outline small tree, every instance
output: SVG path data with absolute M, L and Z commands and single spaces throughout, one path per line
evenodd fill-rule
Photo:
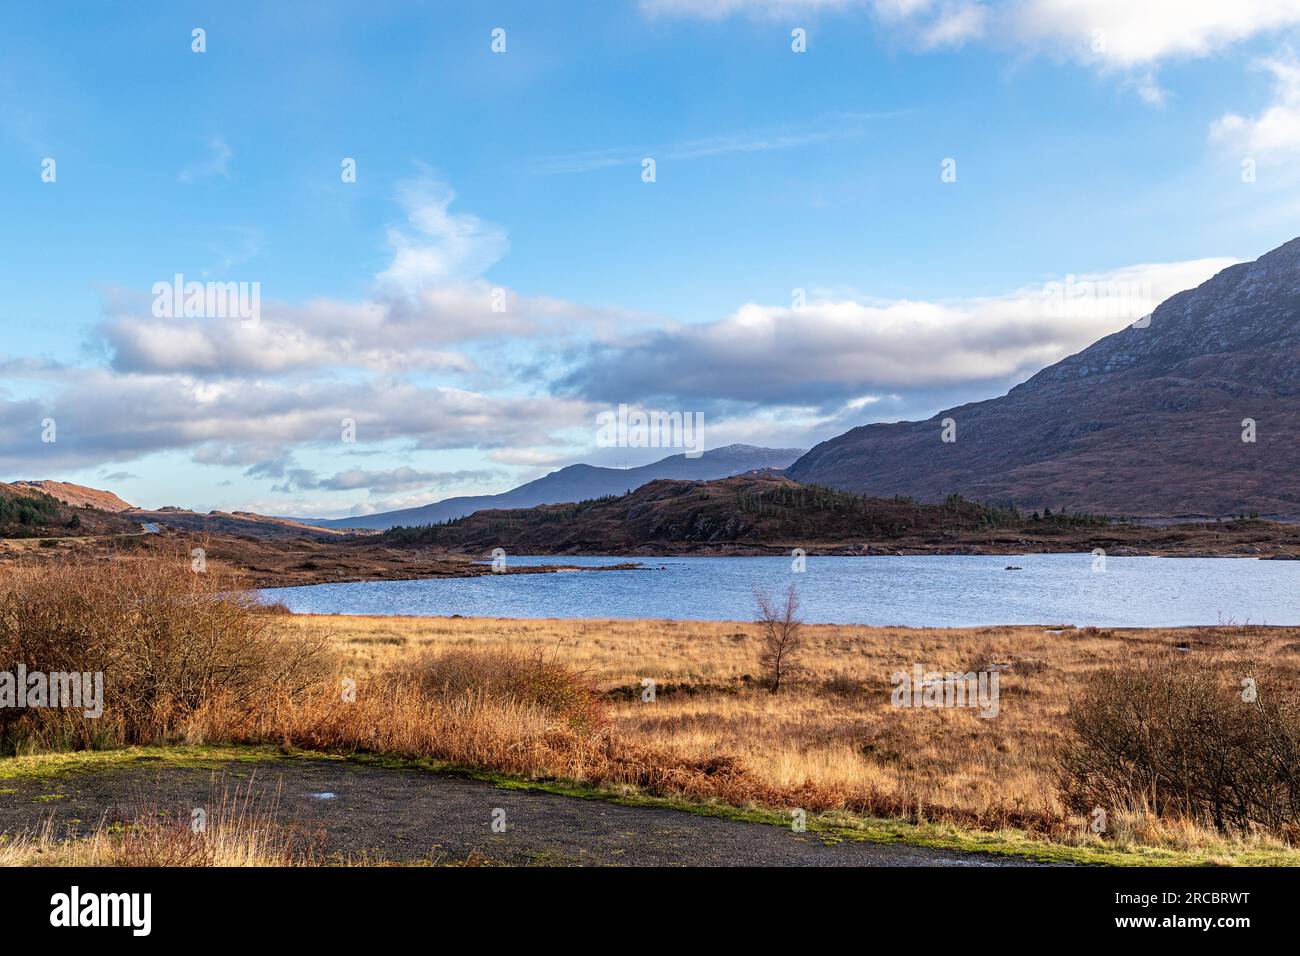
M 783 681 L 787 682 L 792 679 L 797 669 L 797 658 L 802 648 L 802 631 L 803 621 L 798 612 L 800 607 L 796 587 L 790 584 L 783 602 L 775 601 L 767 595 L 756 590 L 755 597 L 759 613 L 757 622 L 761 627 L 762 645 L 760 660 L 771 693 L 778 693 Z

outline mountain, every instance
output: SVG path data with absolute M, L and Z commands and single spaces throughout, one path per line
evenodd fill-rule
M 925 504 L 906 498 L 871 498 L 817 486 L 804 486 L 772 473 L 753 472 L 714 481 L 657 480 L 620 497 L 508 510 L 482 510 L 444 525 L 394 528 L 372 539 L 352 538 L 343 541 L 417 555 L 454 552 L 488 556 L 496 547 L 513 554 L 675 555 L 680 554 L 780 554 L 792 559 L 795 547 L 812 554 L 967 554 L 1084 553 L 1100 547 L 1112 554 L 1249 555 L 1268 558 L 1300 558 L 1300 524 L 1273 524 L 1255 519 L 1163 525 L 1112 522 L 1099 516 L 1077 514 L 1029 515 L 1011 509 L 984 505 L 955 496 L 941 503 Z
M 680 453 L 637 468 L 620 469 L 580 464 L 571 465 L 506 492 L 494 495 L 456 497 L 416 508 L 341 519 L 291 519 L 319 527 L 335 528 L 385 529 L 396 526 L 419 526 L 451 520 L 484 509 L 525 508 L 537 505 L 581 501 L 613 495 L 620 495 L 658 479 L 706 480 L 726 477 L 758 469 L 783 469 L 802 455 L 803 449 L 770 449 L 741 444 L 735 444 L 707 451 L 693 460 Z
M 1131 516 L 1266 514 L 1289 516 L 1300 514 L 1300 238 L 1255 260 L 1227 268 L 1195 289 L 1170 297 L 1146 321 L 1120 330 L 1039 373 L 1004 396 L 942 411 L 928 421 L 864 425 L 815 447 L 785 471 L 793 479 L 871 495 L 906 495 L 933 502 L 955 492 L 976 500 Z M 943 419 L 955 421 L 956 442 L 942 442 Z M 1242 441 L 1249 427 L 1246 418 L 1255 422 L 1255 441 Z
M 89 507 L 108 512 L 126 512 L 134 507 L 111 492 L 70 483 L 50 480 L 23 480 L 11 483 L 9 487 L 18 488 L 27 488 L 46 493 L 60 501 L 75 507 Z

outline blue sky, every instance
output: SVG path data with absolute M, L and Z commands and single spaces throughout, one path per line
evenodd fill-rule
M 1254 258 L 1294 236 L 1300 205 L 1300 71 L 1291 47 L 1300 31 L 1300 1 L 1123 4 L 1105 0 L 607 0 L 597 3 L 9 3 L 0 51 L 0 479 L 52 477 L 109 487 L 138 504 L 345 515 L 506 488 L 573 460 L 636 465 L 672 450 L 596 448 L 596 414 L 619 404 L 705 413 L 708 442 L 805 446 L 867 421 L 926 416 L 951 403 L 995 394 L 1235 260 Z M 151 287 L 180 273 L 189 279 L 259 283 L 264 312 L 255 330 L 215 317 L 160 319 L 150 314 Z M 1044 309 L 1044 288 L 1069 276 L 1090 277 L 1123 299 Z M 343 417 L 358 421 L 356 442 L 339 441 Z M 340 181 L 343 158 L 356 159 L 357 182 Z M 792 29 L 806 30 L 807 52 L 792 52 Z M 59 424 L 56 442 L 40 441 L 46 417 Z M 507 296 L 504 314 L 485 306 L 495 289 Z M 192 29 L 206 30 L 206 52 L 192 51 Z M 492 52 L 492 29 L 505 29 L 505 53 Z M 941 180 L 943 160 L 956 160 L 956 182 Z M 655 182 L 642 181 L 643 158 L 655 159 Z M 55 159 L 55 182 L 41 180 L 44 159 Z

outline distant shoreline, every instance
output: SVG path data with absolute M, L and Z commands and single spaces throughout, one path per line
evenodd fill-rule
M 1055 534 L 1000 530 L 967 533 L 938 541 L 911 534 L 896 541 L 854 542 L 785 541 L 769 543 L 658 542 L 619 547 L 609 542 L 588 542 L 590 547 L 551 550 L 530 546 L 512 547 L 509 540 L 498 543 L 509 556 L 552 557 L 554 564 L 524 567 L 507 564 L 507 573 L 641 569 L 646 562 L 683 557 L 790 557 L 797 548 L 809 557 L 875 557 L 980 556 L 1008 558 L 1052 554 L 1086 554 L 1100 548 L 1109 557 L 1253 558 L 1263 560 L 1300 560 L 1300 527 L 1249 521 L 1240 526 L 1204 524 L 1157 527 L 1122 525 L 1064 530 Z M 38 561 L 75 552 L 108 559 L 127 558 L 157 550 L 176 549 L 186 554 L 200 547 L 209 560 L 239 571 L 249 588 L 258 590 L 326 584 L 472 577 L 495 573 L 490 564 L 491 548 L 454 550 L 447 547 L 397 546 L 377 537 L 316 536 L 256 538 L 246 535 L 165 529 L 162 533 L 79 537 L 0 539 L 0 568 L 8 561 Z M 566 563 L 566 557 L 608 557 L 612 564 L 595 569 Z

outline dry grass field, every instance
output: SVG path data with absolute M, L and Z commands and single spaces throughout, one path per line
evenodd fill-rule
M 181 744 L 253 745 L 452 767 L 553 786 L 780 816 L 794 809 L 862 826 L 944 827 L 960 841 L 1084 845 L 1087 849 L 1189 851 L 1181 862 L 1234 861 L 1300 862 L 1300 628 L 1244 627 L 1120 630 L 1030 627 L 922 629 L 805 625 L 775 694 L 765 667 L 764 627 L 761 623 L 300 616 L 261 603 L 218 570 L 194 574 L 185 554 L 158 553 L 108 563 L 76 555 L 0 568 L 0 656 L 38 672 L 103 672 L 104 700 L 93 714 L 63 706 L 0 707 L 0 753 L 20 755 Z M 942 691 L 945 673 L 995 675 L 999 682 L 995 714 L 973 708 L 896 706 L 891 675 L 916 668 Z M 1098 807 L 1108 814 L 1103 833 L 1092 832 L 1088 815 Z
M 591 620 L 538 620 L 294 615 L 285 622 L 308 637 L 328 639 L 360 679 L 427 654 L 459 650 L 533 653 L 582 671 L 606 697 L 613 730 L 624 740 L 696 761 L 732 757 L 774 790 L 787 794 L 803 792 L 825 806 L 867 807 L 921 819 L 947 819 L 984 830 L 1010 826 L 1052 832 L 1055 839 L 1088 841 L 1087 820 L 1067 812 L 1058 795 L 1053 757 L 1069 730 L 1063 715 L 1091 672 L 1171 652 L 1214 658 L 1228 671 L 1252 672 L 1248 662 L 1266 660 L 1292 676 L 1300 672 L 1300 629 L 1247 627 L 1122 630 L 1026 627 L 926 629 L 807 626 L 799 683 L 773 696 L 758 682 L 759 628 L 753 623 Z M 968 708 L 913 709 L 890 706 L 890 675 L 918 663 L 928 671 L 999 670 L 1001 686 L 998 716 L 984 719 Z M 1111 812 L 1110 837 L 1143 845 L 1197 846 L 1213 839 L 1195 826 L 1156 820 L 1148 814 Z M 655 702 L 642 701 L 645 679 L 655 681 Z

